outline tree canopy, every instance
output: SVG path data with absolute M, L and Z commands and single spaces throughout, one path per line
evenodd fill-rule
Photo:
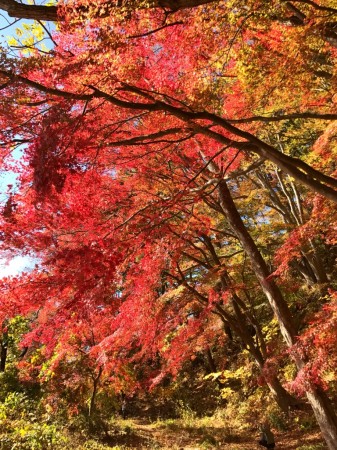
M 94 380 L 94 392 L 107 380 L 115 391 L 132 392 L 156 386 L 169 377 L 177 377 L 185 364 L 201 352 L 226 352 L 237 341 L 236 354 L 247 354 L 260 378 L 281 409 L 287 411 L 306 395 L 329 449 L 337 449 L 337 418 L 332 406 L 336 388 L 335 352 L 336 276 L 336 107 L 337 5 L 335 1 L 291 1 L 183 0 L 141 1 L 71 0 L 52 5 L 25 5 L 12 0 L 2 0 L 0 6 L 11 17 L 36 20 L 35 25 L 22 24 L 0 53 L 0 141 L 2 170 L 12 170 L 18 177 L 17 185 L 8 187 L 1 217 L 1 250 L 5 255 L 31 255 L 37 264 L 30 272 L 1 279 L 0 316 L 4 341 L 9 323 L 19 317 L 26 319 L 28 328 L 22 333 L 20 347 L 30 349 L 17 364 L 23 380 L 37 376 L 61 396 L 63 379 L 51 374 L 62 373 L 75 384 L 89 376 Z M 295 366 L 293 379 L 286 384 L 279 369 L 287 363 Z M 51 32 L 45 21 L 54 21 L 58 24 Z M 88 412 L 94 408 L 94 394 Z M 1 365 L 5 371 L 5 353 Z

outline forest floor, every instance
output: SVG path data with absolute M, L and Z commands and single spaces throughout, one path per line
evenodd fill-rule
M 114 432 L 110 431 L 107 444 L 113 448 L 128 449 L 136 448 L 141 449 L 149 448 L 154 449 L 163 449 L 178 450 L 183 449 L 190 450 L 217 449 L 240 450 L 251 450 L 261 448 L 257 443 L 259 436 L 258 430 L 235 431 L 224 428 L 222 423 L 193 423 L 188 424 L 178 420 L 168 420 L 152 422 L 152 423 L 145 420 L 133 420 L 119 420 Z M 293 450 L 323 450 L 328 448 L 324 445 L 320 434 L 317 429 L 301 431 L 294 429 L 289 431 L 279 432 L 275 432 L 276 449 Z

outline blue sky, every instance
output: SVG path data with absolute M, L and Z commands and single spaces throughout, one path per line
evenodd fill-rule
M 0 45 L 7 48 L 7 38 L 11 36 L 15 35 L 15 31 L 23 22 L 22 20 L 18 21 L 15 19 L 9 17 L 5 11 L 0 10 Z M 10 184 L 15 185 L 16 179 L 15 174 L 12 172 L 5 171 L 0 168 L 0 204 L 2 205 L 6 199 L 7 185 Z M 20 158 L 20 151 L 16 151 L 14 157 Z M 32 21 L 25 21 L 25 23 L 32 23 Z
M 13 258 L 8 259 L 5 255 L 0 255 L 0 278 L 11 275 L 15 275 L 28 270 L 34 266 L 36 262 L 34 259 L 26 256 L 16 256 Z M 15 19 L 9 17 L 4 11 L 0 10 L 0 45 L 7 48 L 7 38 L 16 35 L 15 30 L 24 23 L 29 24 L 33 23 L 33 21 L 25 20 L 16 21 Z M 3 206 L 7 198 L 8 184 L 15 186 L 16 182 L 16 177 L 14 173 L 9 171 L 5 171 L 0 168 L 0 207 Z M 14 158 L 20 158 L 22 149 L 16 149 L 13 153 Z M 52 24 L 48 24 L 49 29 L 53 27 Z M 41 4 L 44 2 L 35 2 Z
M 14 34 L 15 33 L 15 29 L 19 26 L 21 21 L 14 23 L 17 21 L 14 19 L 9 17 L 6 12 L 5 12 L 1 10 L 0 21 L 0 34 L 1 42 L 2 44 L 6 43 L 6 37 Z M 8 26 L 13 23 L 14 25 L 12 26 Z

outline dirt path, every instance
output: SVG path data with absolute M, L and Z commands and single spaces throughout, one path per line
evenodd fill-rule
M 122 440 L 119 444 L 123 444 L 126 448 L 150 449 L 191 450 L 217 449 L 238 450 L 255 450 L 263 448 L 257 444 L 258 437 L 258 433 L 237 434 L 231 433 L 220 427 L 181 427 L 177 424 L 162 425 L 154 423 L 148 423 L 144 421 L 133 421 L 132 425 Z M 276 449 L 291 450 L 295 450 L 299 449 L 303 446 L 307 446 L 307 450 L 313 445 L 312 450 L 324 450 L 328 448 L 322 444 L 322 440 L 319 431 L 288 431 L 283 433 L 275 432 Z

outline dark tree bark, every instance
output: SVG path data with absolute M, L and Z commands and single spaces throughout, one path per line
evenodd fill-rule
M 5 372 L 6 363 L 7 357 L 7 353 L 8 349 L 7 340 L 5 339 L 3 339 L 0 344 L 0 372 Z
M 98 388 L 100 379 L 101 376 L 103 371 L 102 367 L 100 367 L 98 372 L 97 376 L 92 375 L 93 383 L 93 389 L 92 394 L 90 400 L 89 408 L 88 413 L 89 420 L 91 420 L 92 415 L 95 410 L 95 402 Z
M 232 291 L 230 305 L 233 312 L 229 312 L 225 306 L 219 303 L 214 308 L 213 313 L 220 317 L 224 325 L 235 333 L 240 339 L 242 347 L 247 350 L 254 360 L 272 395 L 282 411 L 288 413 L 293 406 L 297 406 L 300 402 L 284 389 L 276 374 L 272 374 L 267 378 L 264 373 L 264 369 L 267 358 L 266 344 L 260 326 L 254 318 L 242 299 L 234 292 Z M 227 272 L 225 268 L 222 264 L 218 256 L 211 240 L 207 235 L 202 235 L 202 240 L 209 252 L 211 257 L 206 256 L 208 268 L 221 267 L 221 273 L 218 285 L 217 290 L 222 291 L 230 289 L 231 283 Z M 180 270 L 180 274 L 184 282 L 185 286 L 192 292 L 203 305 L 208 304 L 208 300 L 194 287 L 188 283 L 184 274 Z M 216 366 L 212 359 L 212 355 L 209 348 L 207 354 L 210 371 L 217 372 Z M 221 381 L 216 380 L 220 387 L 223 387 Z M 257 333 L 257 340 L 253 337 Z M 214 265 L 210 264 L 212 260 Z M 254 334 L 252 332 L 253 328 Z
M 0 0 L 0 9 L 5 10 L 10 17 L 21 19 L 27 19 L 49 21 L 62 21 L 62 16 L 58 15 L 57 6 L 29 5 L 20 3 L 15 0 Z M 219 0 L 157 0 L 152 2 L 150 7 L 155 8 L 166 8 L 172 11 L 176 11 L 180 9 L 197 7 L 198 6 L 214 2 Z M 111 1 L 107 2 L 107 7 L 105 10 L 104 16 L 110 15 L 115 7 L 119 7 L 132 2 L 128 2 L 121 0 L 123 1 Z M 85 10 L 80 11 L 85 13 Z
M 220 180 L 218 187 L 220 202 L 227 220 L 240 240 L 241 244 L 251 261 L 252 268 L 267 299 L 278 321 L 282 335 L 288 347 L 292 347 L 296 342 L 296 331 L 293 324 L 291 315 L 287 305 L 278 287 L 270 278 L 270 274 L 267 266 L 254 241 L 250 235 L 244 224 L 232 198 L 225 180 Z M 306 395 L 310 403 L 324 438 L 330 450 L 337 450 L 337 416 L 329 399 L 325 393 L 319 388 L 311 384 L 308 384 Z M 294 354 L 294 359 L 298 369 L 301 370 L 306 362 L 298 354 Z
M 230 225 L 238 237 L 244 250 L 250 259 L 252 267 L 264 293 L 266 296 L 279 323 L 282 334 L 288 346 L 294 345 L 296 332 L 293 325 L 291 316 L 287 305 L 278 287 L 270 277 L 270 272 L 261 254 L 254 241 L 248 232 L 234 203 L 225 180 L 221 180 L 218 186 L 220 201 L 222 207 L 225 215 Z
M 244 314 L 236 304 L 234 299 L 232 303 L 234 311 L 234 317 L 228 313 L 219 305 L 218 307 L 219 315 L 230 323 L 234 331 L 239 337 L 242 342 L 243 346 L 253 358 L 260 371 L 261 376 L 265 379 L 267 385 L 274 399 L 282 411 L 288 413 L 292 407 L 301 403 L 295 399 L 291 394 L 284 389 L 276 374 L 272 375 L 267 379 L 264 374 L 264 368 L 266 361 L 266 357 L 261 352 L 259 346 L 255 344 L 253 337 L 251 335 L 249 327 Z
M 101 98 L 118 107 L 132 111 L 165 112 L 188 124 L 190 128 L 194 130 L 194 134 L 202 134 L 220 143 L 248 153 L 254 153 L 267 160 L 271 161 L 280 169 L 314 192 L 319 194 L 337 203 L 337 179 L 326 175 L 310 166 L 301 160 L 282 153 L 272 146 L 250 133 L 233 126 L 228 120 L 207 111 L 194 112 L 177 107 L 159 100 L 135 86 L 125 86 L 123 91 L 137 94 L 141 97 L 146 98 L 147 102 L 130 102 L 104 92 L 93 86 L 87 86 L 94 91 L 89 94 L 79 94 L 48 87 L 6 70 L 0 69 L 0 75 L 7 77 L 11 83 L 19 82 L 50 95 L 72 100 L 85 101 L 90 101 L 96 98 Z M 218 125 L 238 137 L 246 139 L 246 141 L 236 141 L 218 132 L 212 130 L 207 126 L 203 126 L 195 121 L 206 120 Z M 112 144 L 127 146 L 131 141 L 124 140 Z M 140 136 L 137 141 L 146 140 L 147 136 Z M 182 126 L 181 133 L 186 132 Z M 136 138 L 132 138 L 133 143 Z
M 15 0 L 0 0 L 0 9 L 6 11 L 9 16 L 14 18 L 49 21 L 63 21 L 62 15 L 58 15 L 58 10 L 57 6 L 34 5 L 29 5 L 20 3 Z M 133 2 L 134 4 L 130 7 L 141 8 L 164 8 L 171 11 L 176 11 L 187 8 L 191 8 L 212 3 L 219 2 L 219 0 L 153 0 L 151 4 L 146 6 L 137 6 L 137 2 Z M 303 26 L 305 23 L 306 16 L 295 6 L 290 2 L 286 2 L 287 7 L 293 14 L 288 20 L 292 26 Z M 337 47 L 337 34 L 335 24 L 327 23 L 321 32 L 322 38 L 334 47 Z M 104 13 L 97 12 L 100 17 L 105 17 L 113 13 L 113 8 L 124 6 L 129 6 L 131 2 L 128 0 L 115 0 L 115 2 L 108 1 L 105 8 L 101 9 Z M 335 13 L 337 9 L 322 7 L 308 0 L 303 2 L 315 7 L 315 9 L 321 9 Z M 79 12 L 86 13 L 86 8 L 82 8 Z
M 0 9 L 6 11 L 9 16 L 20 19 L 27 19 L 49 21 L 58 21 L 57 6 L 31 5 L 21 4 L 14 0 L 0 0 Z

